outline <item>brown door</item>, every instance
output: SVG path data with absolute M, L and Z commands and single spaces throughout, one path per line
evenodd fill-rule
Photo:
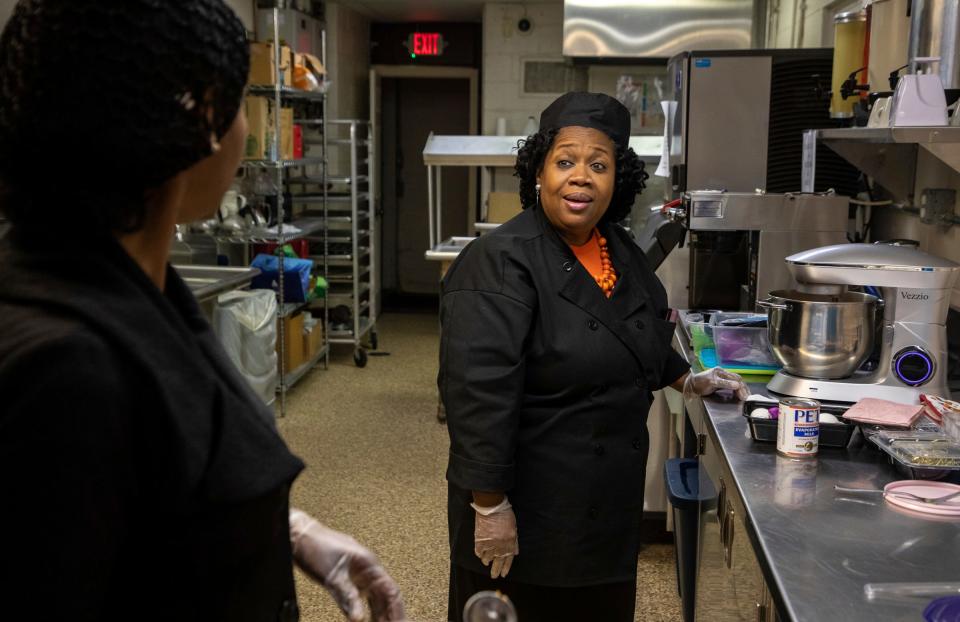
M 382 78 L 382 134 L 381 167 L 383 219 L 382 246 L 382 286 L 385 291 L 409 294 L 430 294 L 438 292 L 439 265 L 423 258 L 428 247 L 427 176 L 422 154 L 428 135 L 468 135 L 470 126 L 470 83 L 468 79 L 397 78 Z M 446 167 L 442 173 L 442 237 L 467 235 L 468 171 L 467 167 Z

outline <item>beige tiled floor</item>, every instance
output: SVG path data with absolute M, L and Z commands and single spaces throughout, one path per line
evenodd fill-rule
M 390 356 L 371 356 L 365 370 L 354 367 L 349 347 L 336 349 L 328 370 L 316 369 L 288 394 L 288 415 L 279 421 L 280 431 L 308 466 L 295 485 L 292 502 L 336 529 L 347 531 L 378 554 L 403 591 L 411 622 L 441 622 L 446 619 L 447 576 L 449 563 L 445 519 L 445 472 L 448 441 L 445 427 L 436 422 L 436 371 L 438 326 L 435 314 L 386 314 L 380 321 L 380 349 Z M 642 552 L 639 566 L 637 620 L 674 622 L 680 619 L 672 546 L 655 544 Z M 303 622 L 332 622 L 342 619 L 323 589 L 298 576 L 298 586 Z

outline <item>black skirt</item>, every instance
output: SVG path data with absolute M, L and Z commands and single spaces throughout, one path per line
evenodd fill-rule
M 448 606 L 448 622 L 462 622 L 464 606 L 471 595 L 484 590 L 499 591 L 508 596 L 517 609 L 519 622 L 585 622 L 592 621 L 615 622 L 633 622 L 635 613 L 636 581 L 612 583 L 579 587 L 554 587 L 515 582 L 508 579 L 491 579 L 488 573 L 482 575 L 451 563 L 450 584 Z

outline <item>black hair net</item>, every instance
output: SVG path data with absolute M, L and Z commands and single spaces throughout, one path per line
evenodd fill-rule
M 20 0 L 0 39 L 0 207 L 16 227 L 90 228 L 100 232 L 136 230 L 142 223 L 146 192 L 214 152 L 214 143 L 228 131 L 241 106 L 248 71 L 249 54 L 244 25 L 222 0 Z

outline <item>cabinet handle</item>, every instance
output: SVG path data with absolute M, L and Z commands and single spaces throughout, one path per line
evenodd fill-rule
M 719 479 L 719 489 L 716 512 L 718 521 L 720 528 L 720 535 L 721 543 L 724 543 L 725 527 L 726 488 L 722 475 Z
M 723 543 L 726 566 L 729 570 L 732 566 L 732 547 L 734 539 L 734 519 L 735 515 L 734 511 L 731 507 L 726 513 L 726 526 L 725 537 Z
M 766 622 L 767 617 L 766 614 L 766 609 L 764 605 L 757 601 L 756 606 L 756 622 Z

